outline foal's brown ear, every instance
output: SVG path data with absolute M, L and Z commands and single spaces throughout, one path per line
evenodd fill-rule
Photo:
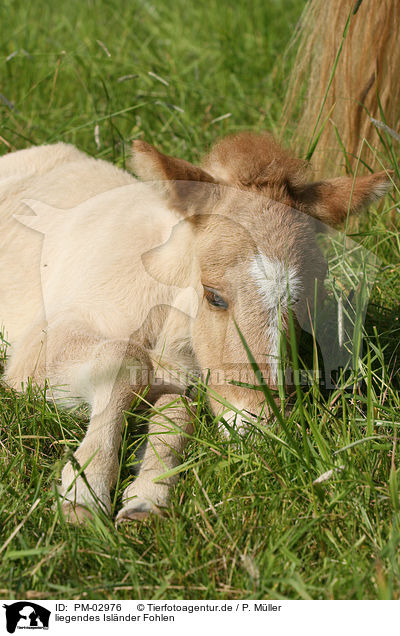
M 382 171 L 368 176 L 352 177 L 341 177 L 299 186 L 296 190 L 296 197 L 300 203 L 304 204 L 309 214 L 327 224 L 334 225 L 341 223 L 346 217 L 347 213 L 355 213 L 383 197 L 392 188 L 393 171 Z
M 167 196 L 169 204 L 183 213 L 192 213 L 201 212 L 201 207 L 205 204 L 208 197 L 215 189 L 213 185 L 206 186 L 200 184 L 216 184 L 214 178 L 202 169 L 184 160 L 163 154 L 149 144 L 137 139 L 133 144 L 133 154 L 127 166 L 143 181 L 153 181 L 158 182 Z

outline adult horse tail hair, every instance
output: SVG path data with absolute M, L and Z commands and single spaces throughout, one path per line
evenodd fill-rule
M 332 171 L 343 172 L 344 167 L 349 173 L 357 167 L 358 172 L 380 168 L 376 148 L 383 149 L 378 136 L 391 135 L 399 140 L 400 108 L 400 48 L 399 44 L 400 28 L 399 0 L 310 0 L 303 13 L 296 31 L 289 46 L 289 52 L 295 46 L 296 55 L 290 76 L 286 100 L 284 104 L 281 125 L 281 131 L 295 126 L 294 147 L 303 157 L 311 158 L 317 175 L 324 176 Z

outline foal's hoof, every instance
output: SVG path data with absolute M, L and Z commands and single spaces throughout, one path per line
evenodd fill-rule
M 120 510 L 116 518 L 116 525 L 130 521 L 143 521 L 151 518 L 155 516 L 164 516 L 164 508 L 156 506 L 149 501 L 137 501 L 132 501 L 131 506 L 126 506 Z
M 74 506 L 73 504 L 69 503 L 62 504 L 62 509 L 64 516 L 65 520 L 70 523 L 77 524 L 84 524 L 89 520 L 93 520 L 93 513 L 89 509 L 84 506 L 78 504 Z
M 154 512 L 152 510 L 144 511 L 137 510 L 133 508 L 128 509 L 122 510 L 118 513 L 116 520 L 116 524 L 125 523 L 131 521 L 143 521 L 150 518 Z

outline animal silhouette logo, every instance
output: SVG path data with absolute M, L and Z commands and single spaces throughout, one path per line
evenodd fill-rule
M 48 629 L 50 616 L 51 612 L 47 609 L 35 603 L 24 601 L 21 601 L 10 604 L 4 604 L 3 606 L 6 612 L 6 628 L 8 633 L 13 634 L 16 629 Z

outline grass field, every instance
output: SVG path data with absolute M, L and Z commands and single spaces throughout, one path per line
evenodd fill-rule
M 22 396 L 0 386 L 1 465 L 0 526 L 0 596 L 4 598 L 172 598 L 391 599 L 400 597 L 400 534 L 398 438 L 400 415 L 398 369 L 399 345 L 399 257 L 398 190 L 352 226 L 352 238 L 379 257 L 380 267 L 366 316 L 363 356 L 356 359 L 356 372 L 331 392 L 321 391 L 316 382 L 303 388 L 290 415 L 280 415 L 275 424 L 244 440 L 222 441 L 200 393 L 195 436 L 187 450 L 182 474 L 167 518 L 115 528 L 112 520 L 99 516 L 84 527 L 69 526 L 53 511 L 54 491 L 68 449 L 76 449 L 85 432 L 85 411 L 65 413 L 31 393 Z M 301 0 L 258 2 L 210 0 L 206 3 L 133 0 L 72 0 L 64 5 L 34 0 L 4 0 L 0 7 L 2 29 L 0 53 L 0 152 L 61 140 L 71 142 L 91 154 L 123 165 L 132 139 L 141 137 L 171 153 L 195 162 L 214 140 L 225 133 L 244 129 L 276 131 L 286 86 L 281 57 L 305 2 Z M 121 475 L 114 499 L 115 507 L 135 463 L 135 448 L 142 440 L 131 436 L 136 420 L 130 417 L 121 455 Z M 397 167 L 395 142 L 383 132 L 380 154 L 385 168 Z M 312 482 L 331 469 L 333 478 L 318 484 Z

